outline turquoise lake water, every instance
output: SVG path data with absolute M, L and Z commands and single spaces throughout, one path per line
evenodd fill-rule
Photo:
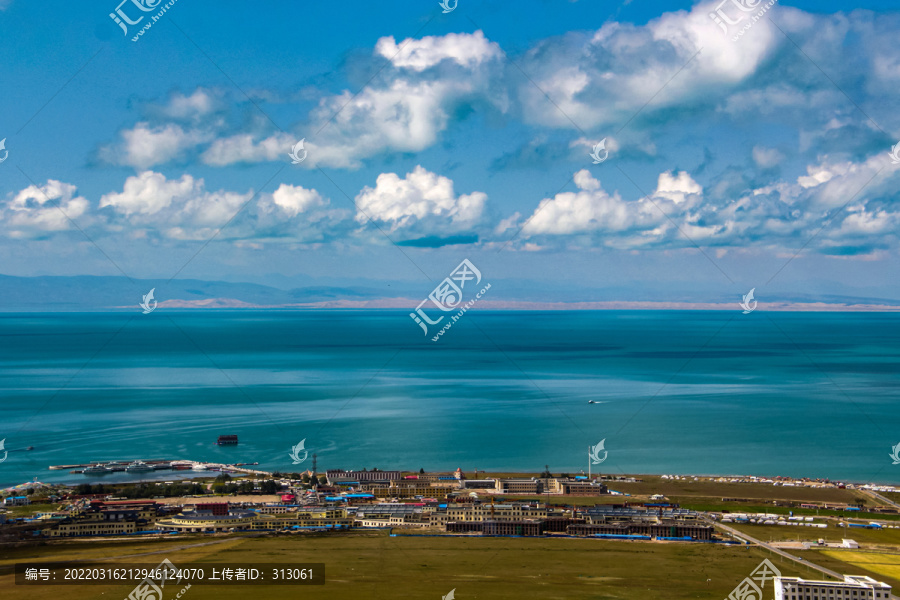
M 10 453 L 0 465 L 0 486 L 19 484 L 38 476 L 40 481 L 114 481 L 138 476 L 112 475 L 91 478 L 47 469 L 48 465 L 103 460 L 174 458 L 228 462 L 258 462 L 263 470 L 299 471 L 310 467 L 314 451 L 320 468 L 511 470 L 579 473 L 588 468 L 587 448 L 604 439 L 608 457 L 594 472 L 794 475 L 862 482 L 900 483 L 900 465 L 892 465 L 891 447 L 900 443 L 900 315 L 869 313 L 765 313 L 669 311 L 525 312 L 470 311 L 436 343 L 425 337 L 406 311 L 236 311 L 180 312 L 158 310 L 150 314 L 8 314 L 0 316 L 0 436 Z M 289 449 L 305 438 L 309 459 L 293 466 Z M 222 448 L 213 443 L 220 434 L 239 434 L 240 445 Z M 164 470 L 158 477 L 171 480 L 174 473 Z

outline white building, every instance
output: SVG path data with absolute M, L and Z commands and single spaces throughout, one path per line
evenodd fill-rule
M 844 582 L 832 581 L 806 580 L 795 577 L 775 577 L 775 600 L 888 600 L 891 596 L 891 586 L 866 576 L 858 576 L 844 575 Z
M 30 504 L 30 500 L 25 496 L 11 496 L 4 499 L 4 506 L 22 506 Z

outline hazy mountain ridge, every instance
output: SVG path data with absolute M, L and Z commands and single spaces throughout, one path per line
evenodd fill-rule
M 119 276 L 51 276 L 23 277 L 0 275 L 0 312 L 26 311 L 99 311 L 136 309 L 143 296 L 152 289 L 160 307 L 185 309 L 244 308 L 322 309 L 327 308 L 414 308 L 433 289 L 433 283 L 375 282 L 371 285 L 332 286 L 316 285 L 284 289 L 259 284 L 187 279 L 130 279 Z M 478 308 L 514 310 L 729 310 L 737 308 L 741 294 L 646 290 L 636 293 L 617 288 L 595 289 L 578 287 L 543 289 L 521 280 L 493 280 L 491 289 L 478 303 Z M 756 296 L 761 308 L 769 310 L 855 310 L 859 311 L 900 310 L 900 301 L 876 297 L 802 294 L 761 294 L 758 289 Z

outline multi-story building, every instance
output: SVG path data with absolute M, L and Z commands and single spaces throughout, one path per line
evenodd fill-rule
M 295 508 L 288 505 L 268 505 L 255 508 L 259 513 L 264 514 L 285 514 L 291 512 Z
M 678 521 L 655 523 L 639 521 L 637 522 L 629 522 L 594 524 L 577 524 L 569 525 L 566 530 L 568 534 L 579 536 L 606 535 L 638 535 L 661 538 L 691 538 L 697 540 L 712 540 L 713 527 Z
M 334 485 L 341 482 L 357 482 L 361 484 L 375 482 L 383 482 L 388 484 L 392 481 L 396 481 L 401 479 L 401 475 L 400 471 L 356 471 L 334 470 L 327 470 L 326 475 L 329 485 Z
M 543 485 L 542 480 L 534 478 L 529 479 L 498 479 L 495 483 L 495 490 L 502 493 L 515 494 L 539 494 L 543 493 Z
M 677 520 L 694 521 L 699 518 L 699 513 L 686 509 L 670 507 L 650 507 L 611 505 L 597 505 L 581 511 L 592 523 L 605 523 L 623 521 L 648 521 L 653 522 L 663 520 Z
M 466 489 L 482 489 L 491 490 L 495 489 L 496 485 L 496 480 L 492 479 L 484 479 L 480 480 L 463 480 L 462 487 Z
M 202 511 L 206 511 L 210 512 L 214 515 L 227 515 L 229 511 L 229 504 L 226 502 L 211 502 L 209 503 L 199 503 L 195 505 L 195 510 L 199 512 Z
M 586 481 L 557 479 L 555 482 L 560 493 L 567 495 L 602 495 L 608 493 L 608 487 L 604 484 Z
M 456 473 L 429 473 L 405 476 L 401 481 L 414 481 L 436 483 L 440 485 L 457 484 L 465 479 L 458 470 Z
M 67 537 L 126 534 L 153 529 L 157 520 L 161 515 L 161 506 L 155 502 L 139 500 L 131 501 L 98 501 L 94 500 L 86 509 L 71 514 L 65 518 L 58 521 L 53 528 L 43 530 L 44 535 L 52 537 Z
M 413 498 L 417 496 L 430 497 L 441 499 L 445 498 L 448 494 L 456 490 L 456 486 L 452 487 L 443 487 L 424 482 L 420 484 L 405 482 L 399 486 L 393 486 L 383 487 L 373 486 L 369 488 L 372 494 L 377 498 Z
M 479 522 L 491 520 L 496 521 L 512 521 L 532 519 L 543 519 L 548 517 L 547 507 L 511 504 L 482 504 L 480 505 L 449 505 L 446 510 L 446 522 Z
M 117 534 L 128 534 L 138 532 L 137 523 L 134 521 L 129 521 L 109 522 L 94 518 L 84 518 L 86 519 L 69 520 L 65 520 L 57 524 L 54 528 L 43 530 L 44 535 L 51 537 L 67 537 L 90 536 Z
M 891 597 L 891 586 L 866 576 L 860 576 L 844 575 L 844 582 L 834 581 L 806 580 L 795 577 L 775 577 L 775 600 L 885 600 Z
M 349 517 L 343 508 L 330 508 L 319 508 L 301 509 L 281 515 L 269 515 L 247 510 L 232 510 L 226 515 L 215 515 L 208 511 L 187 511 L 159 521 L 158 526 L 160 530 L 191 532 L 211 532 L 257 530 L 279 530 L 297 528 L 351 528 L 354 519 Z

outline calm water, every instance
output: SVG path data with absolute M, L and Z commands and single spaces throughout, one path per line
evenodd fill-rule
M 36 314 L 0 316 L 0 392 L 2 399 L 0 434 L 11 452 L 0 466 L 0 487 L 38 478 L 42 481 L 83 481 L 92 479 L 46 467 L 95 460 L 174 458 L 231 462 L 259 462 L 262 469 L 299 470 L 310 467 L 314 451 L 320 468 L 543 470 L 578 472 L 587 469 L 587 447 L 604 439 L 609 458 L 598 467 L 607 472 L 797 475 L 859 481 L 900 482 L 900 465 L 892 465 L 889 453 L 900 437 L 900 315 L 708 312 L 468 312 L 438 343 L 427 340 L 405 311 L 325 312 L 176 312 L 159 310 L 151 314 Z M 305 463 L 292 466 L 289 449 L 304 438 L 311 454 Z M 239 434 L 238 447 L 218 447 L 213 443 L 219 434 Z

